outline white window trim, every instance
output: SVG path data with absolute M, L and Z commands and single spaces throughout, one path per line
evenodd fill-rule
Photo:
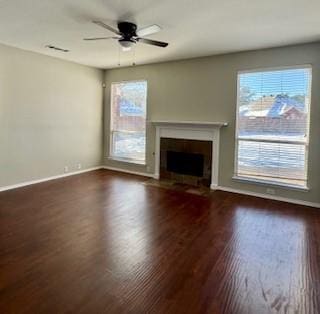
M 147 162 L 139 160 L 135 159 L 122 157 L 118 157 L 108 156 L 108 159 L 111 160 L 125 163 L 129 163 L 132 164 L 145 166 Z
M 243 70 L 237 71 L 237 91 L 236 112 L 235 135 L 235 141 L 234 164 L 234 174 L 232 179 L 240 182 L 249 183 L 260 185 L 274 186 L 279 187 L 290 189 L 305 191 L 309 191 L 308 180 L 309 179 L 308 172 L 309 139 L 310 129 L 311 104 L 312 76 L 312 64 L 301 64 L 303 65 L 298 65 L 277 67 L 259 68 L 247 70 Z M 288 70 L 290 69 L 309 69 L 311 79 L 309 87 L 309 93 L 310 97 L 309 104 L 309 111 L 307 129 L 307 139 L 305 142 L 301 141 L 296 141 L 274 140 L 269 142 L 274 142 L 296 144 L 304 144 L 306 148 L 305 165 L 305 169 L 307 177 L 305 186 L 299 185 L 289 184 L 277 181 L 261 179 L 252 178 L 245 176 L 238 176 L 238 145 L 239 139 L 238 130 L 239 110 L 240 102 L 239 98 L 240 82 L 240 75 L 248 73 L 262 72 L 275 71 Z M 260 139 L 256 141 L 263 142 L 268 142 L 269 140 Z M 244 136 L 241 139 L 247 140 Z M 250 140 L 255 141 L 255 138 Z
M 252 184 L 259 185 L 267 186 L 278 187 L 287 189 L 292 190 L 298 190 L 306 192 L 310 191 L 310 188 L 307 186 L 303 186 L 278 182 L 270 180 L 257 179 L 241 176 L 234 175 L 231 179 L 239 182 Z
M 128 80 L 112 82 L 111 84 L 110 101 L 110 118 L 109 123 L 110 121 L 109 130 L 109 146 L 107 158 L 110 160 L 114 160 L 114 161 L 133 164 L 138 165 L 143 165 L 143 166 L 147 165 L 146 159 L 147 155 L 147 141 L 146 139 L 145 149 L 144 160 L 140 160 L 138 159 L 125 157 L 115 156 L 112 154 L 113 150 L 113 136 L 114 132 L 126 132 L 130 133 L 130 131 L 125 131 L 113 130 L 112 127 L 113 123 L 112 122 L 112 85 L 115 84 L 133 83 L 140 82 L 144 82 L 147 84 L 146 103 L 146 127 L 145 136 L 147 140 L 147 123 L 148 111 L 147 107 L 148 99 L 148 83 L 146 79 L 140 79 L 138 80 Z

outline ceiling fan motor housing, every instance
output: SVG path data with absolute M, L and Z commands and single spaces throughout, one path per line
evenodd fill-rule
M 119 21 L 118 26 L 119 31 L 123 37 L 123 39 L 128 40 L 132 40 L 132 36 L 133 37 L 137 36 L 136 32 L 137 28 L 136 24 L 128 22 L 120 22 Z

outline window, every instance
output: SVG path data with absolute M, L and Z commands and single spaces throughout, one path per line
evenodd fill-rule
M 236 142 L 236 157 L 235 174 L 236 178 L 243 178 L 251 180 L 290 186 L 307 187 L 307 162 L 309 127 L 311 79 L 311 67 L 305 67 L 249 72 L 239 72 L 238 77 L 238 96 Z
M 147 82 L 145 81 L 131 81 L 129 82 L 113 83 L 111 87 L 111 134 L 110 157 L 126 161 L 144 164 L 145 162 L 146 127 L 146 110 Z

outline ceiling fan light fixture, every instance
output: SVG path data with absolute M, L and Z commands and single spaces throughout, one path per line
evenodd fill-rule
M 122 46 L 124 50 L 130 50 L 131 48 L 135 43 L 135 41 L 126 39 L 120 39 L 119 42 L 121 46 Z
M 130 47 L 121 47 L 122 51 L 125 52 L 131 51 L 131 47 L 132 49 L 131 45 Z

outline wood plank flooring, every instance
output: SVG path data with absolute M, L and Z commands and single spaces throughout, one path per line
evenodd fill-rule
M 103 170 L 0 193 L 0 313 L 166 313 L 248 313 L 257 314 L 272 313 L 313 314 L 320 313 L 320 211 L 312 208 L 223 192 L 214 192 L 211 197 L 206 197 L 144 185 L 145 178 Z

